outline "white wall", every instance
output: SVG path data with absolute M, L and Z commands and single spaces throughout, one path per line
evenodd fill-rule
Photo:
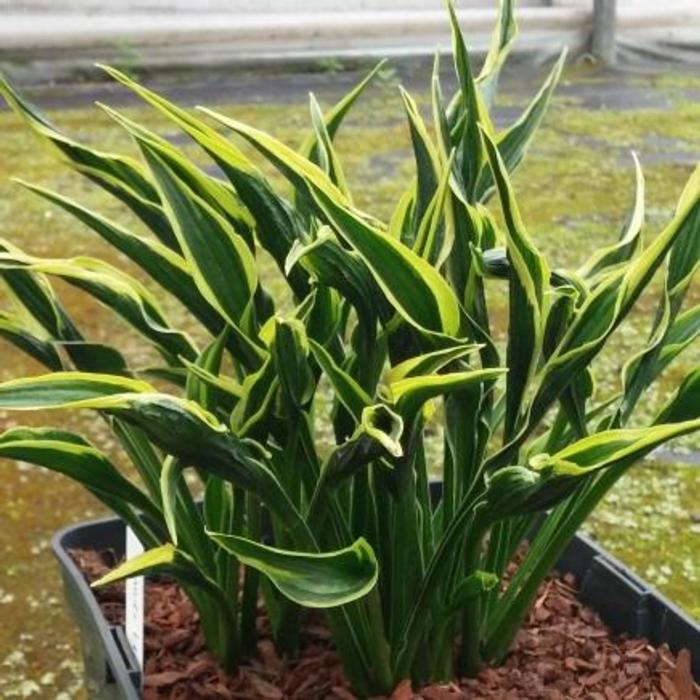
M 144 13 L 175 12 L 230 12 L 263 13 L 267 12 L 334 11 L 385 10 L 440 10 L 444 9 L 444 0 L 110 0 L 0 0 L 0 10 L 39 12 L 75 13 L 84 12 L 106 14 L 118 14 L 132 12 Z M 494 7 L 497 0 L 457 0 L 457 6 L 462 8 L 477 7 Z M 519 0 L 519 6 L 537 6 L 548 4 L 550 0 Z
M 444 10 L 444 0 L 0 0 L 0 21 L 3 12 L 14 13 L 24 12 L 31 13 L 91 14 L 112 15 L 133 13 L 137 14 L 184 13 L 231 13 L 262 14 L 270 12 L 281 13 L 332 11 L 391 10 Z M 554 6 L 591 8 L 594 0 L 516 0 L 518 7 Z M 617 0 L 618 8 L 643 10 L 659 8 L 660 0 Z M 499 0 L 455 0 L 458 8 L 494 8 Z M 697 10 L 700 6 L 700 0 L 664 0 L 673 10 L 684 9 Z

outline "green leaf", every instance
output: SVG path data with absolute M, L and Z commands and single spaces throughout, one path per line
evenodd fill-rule
M 95 151 L 85 147 L 60 133 L 39 110 L 22 98 L 4 77 L 0 79 L 0 92 L 13 110 L 28 123 L 35 132 L 49 141 L 65 155 L 69 162 L 77 167 L 84 166 L 96 170 L 102 170 L 105 174 L 132 182 L 135 190 L 145 197 L 157 201 L 156 193 L 137 161 L 126 157 Z
M 202 296 L 191 278 L 189 267 L 185 259 L 159 242 L 131 233 L 115 223 L 84 207 L 73 200 L 39 186 L 17 180 L 20 184 L 42 197 L 62 208 L 90 228 L 102 238 L 142 268 L 159 285 L 178 299 L 204 323 L 212 330 L 221 324 L 219 315 Z
M 403 448 L 400 442 L 402 436 L 404 425 L 402 418 L 383 404 L 378 404 L 364 408 L 361 416 L 360 424 L 356 430 L 355 435 L 364 434 L 380 445 L 389 455 L 395 458 L 403 456 Z
M 577 476 L 607 467 L 626 460 L 636 459 L 647 454 L 656 447 L 673 438 L 693 432 L 700 429 L 700 419 L 695 419 L 665 424 L 657 424 L 649 427 L 636 429 L 617 429 L 604 431 L 577 441 L 552 455 L 544 454 L 536 455 L 530 458 L 530 466 L 550 476 Z M 669 410 L 669 414 L 663 417 L 667 420 L 675 414 Z M 700 411 L 697 407 L 694 412 L 696 416 Z
M 700 410 L 700 368 L 694 370 L 686 376 L 681 384 L 675 393 L 664 406 L 659 413 L 655 421 L 657 423 L 672 423 L 683 422 L 693 420 L 697 417 Z
M 205 535 L 201 513 L 197 506 L 182 473 L 185 465 L 177 458 L 169 454 L 163 461 L 159 480 L 160 494 L 163 516 L 171 542 L 190 555 L 200 570 L 212 576 L 216 570 L 213 545 Z
M 487 527 L 497 522 L 513 516 L 526 514 L 543 510 L 571 493 L 574 487 L 573 479 L 557 480 L 547 483 L 546 478 L 536 471 L 520 466 L 507 466 L 489 475 L 486 481 L 486 490 L 482 498 L 481 508 L 476 514 L 479 523 L 480 531 L 485 531 Z M 550 484 L 554 485 L 554 489 L 548 488 Z
M 21 269 L 3 268 L 0 264 L 0 275 L 16 300 L 37 322 L 46 332 L 49 337 L 64 340 L 81 340 L 82 336 L 71 320 L 68 314 L 63 308 L 50 285 L 44 276 Z M 0 239 L 0 253 L 23 254 L 18 248 Z
M 582 368 L 588 365 L 599 351 L 611 333 L 623 320 L 665 257 L 674 242 L 684 237 L 693 235 L 696 218 L 700 209 L 700 181 L 694 181 L 685 201 L 671 221 L 643 252 L 630 262 L 624 269 L 611 273 L 593 290 L 577 313 L 562 340 L 539 374 L 538 391 L 533 402 L 530 414 L 530 426 L 534 425 L 542 416 L 553 400 Z
M 389 384 L 390 393 L 399 413 L 405 416 L 415 415 L 422 405 L 427 401 L 434 398 L 463 390 L 474 384 L 479 384 L 492 381 L 505 374 L 506 370 L 501 368 L 488 368 L 490 369 L 474 370 L 441 374 L 434 374 L 409 377 Z
M 208 410 L 213 410 L 215 402 L 210 389 L 224 378 L 219 376 L 225 346 L 229 332 L 227 325 L 222 332 L 208 344 L 194 363 L 188 361 L 184 362 L 188 368 L 186 387 L 186 394 L 187 398 L 195 401 Z M 229 381 L 237 386 L 237 382 Z M 235 395 L 240 397 L 240 392 Z
M 257 274 L 253 255 L 242 237 L 235 232 L 229 223 L 179 180 L 148 142 L 141 141 L 140 145 L 160 190 L 179 243 L 191 267 L 195 282 L 203 296 L 233 325 L 240 325 L 251 308 L 253 294 L 257 285 Z
M 304 325 L 301 321 L 294 319 L 285 320 L 278 317 L 275 321 L 275 333 L 272 351 L 286 409 L 301 409 L 307 406 L 313 397 L 315 389 L 315 381 L 308 362 L 309 348 L 309 343 Z
M 262 131 L 209 109 L 201 107 L 201 111 L 242 136 L 250 143 L 263 155 L 291 182 L 300 194 L 305 195 L 307 188 L 307 183 L 312 183 L 316 188 L 343 203 L 348 203 L 347 199 L 340 189 L 334 185 L 325 173 L 314 163 L 300 155 L 291 148 L 268 134 Z
M 486 150 L 499 194 L 507 231 L 507 251 L 510 264 L 509 289 L 509 318 L 507 360 L 508 369 L 505 427 L 506 436 L 512 435 L 519 425 L 523 399 L 529 382 L 534 374 L 539 362 L 548 308 L 548 297 L 550 272 L 546 261 L 529 237 L 521 218 L 504 164 L 495 145 L 486 133 L 482 132 Z
M 160 512 L 146 495 L 121 475 L 107 457 L 78 435 L 53 428 L 14 428 L 0 434 L 0 457 L 32 463 L 65 475 L 83 485 L 100 498 L 104 494 L 120 505 L 121 514 L 129 514 L 129 509 L 134 508 L 151 516 L 157 522 L 161 520 Z M 133 520 L 134 514 L 129 518 Z
M 467 576 L 457 587 L 452 594 L 449 605 L 449 609 L 453 611 L 461 611 L 467 601 L 478 597 L 483 593 L 493 589 L 499 584 L 499 577 L 493 573 L 485 571 L 475 571 Z
M 447 116 L 446 109 L 440 76 L 440 52 L 436 51 L 434 58 L 431 80 L 431 101 L 433 124 L 436 135 L 436 145 L 438 149 L 441 161 L 445 163 L 449 154 L 452 150 L 452 140 Z
M 142 381 L 114 375 L 80 372 L 57 372 L 50 374 L 7 381 L 0 384 L 0 408 L 7 410 L 23 410 L 87 408 L 112 412 L 138 424 L 143 423 L 146 431 L 152 438 L 167 445 L 180 443 L 181 451 L 193 457 L 199 446 L 193 443 L 201 443 L 225 432 L 225 428 L 217 419 L 194 402 L 155 392 L 152 386 Z M 168 435 L 168 421 L 172 421 L 170 428 L 174 434 Z M 188 445 L 187 437 L 195 441 Z
M 231 484 L 217 477 L 210 476 L 206 484 L 203 505 L 203 511 L 207 527 L 227 531 L 230 529 L 234 512 L 234 507 L 233 488 Z
M 439 183 L 418 227 L 413 250 L 440 270 L 452 250 L 455 235 L 451 197 L 450 182 L 452 178 L 452 169 L 455 151 L 452 151 L 441 171 Z
M 429 374 L 437 372 L 447 365 L 462 359 L 480 348 L 478 344 L 461 343 L 454 346 L 441 349 L 410 358 L 391 368 L 387 376 L 387 383 L 392 384 L 404 378 Z
M 670 327 L 664 339 L 664 342 L 657 361 L 655 369 L 656 374 L 662 372 L 672 360 L 676 357 L 685 349 L 700 335 L 700 306 L 696 306 L 679 315 Z
M 322 284 L 336 289 L 348 300 L 367 323 L 372 323 L 386 303 L 382 293 L 370 271 L 357 253 L 340 245 L 329 227 L 321 226 L 314 240 L 307 243 L 296 242 L 290 251 L 285 266 L 285 271 L 290 271 L 298 263 L 316 280 Z
M 322 190 L 313 188 L 313 197 L 333 227 L 344 240 L 354 248 L 369 268 L 383 292 L 401 315 L 408 321 L 419 328 L 452 336 L 457 335 L 460 325 L 460 313 L 458 301 L 448 283 L 435 268 L 400 242 L 371 226 L 336 200 L 329 197 Z
M 697 204 L 700 187 L 700 165 L 698 165 L 686 184 L 680 198 L 676 212 L 680 215 L 688 211 L 688 218 L 685 235 L 679 237 L 674 241 L 669 258 L 666 286 L 674 315 L 677 311 L 695 273 L 700 265 L 700 208 Z
M 411 246 L 418 232 L 420 223 L 423 219 L 434 196 L 438 186 L 439 175 L 441 171 L 438 153 L 436 148 L 429 135 L 427 128 L 413 98 L 401 87 L 401 95 L 408 120 L 416 167 L 416 193 L 413 208 L 413 217 L 412 234 L 405 242 Z
M 400 198 L 393 212 L 389 223 L 387 232 L 389 236 L 397 240 L 403 240 L 410 239 L 411 233 L 410 234 L 413 217 L 413 212 L 415 204 L 415 193 L 414 188 L 408 188 Z
M 59 260 L 36 258 L 17 251 L 0 254 L 0 268 L 13 270 L 23 269 L 61 277 L 73 285 L 85 291 L 119 315 L 147 338 L 173 363 L 179 355 L 193 359 L 196 355 L 196 350 L 187 335 L 170 327 L 154 296 L 137 280 L 118 269 L 98 259 L 79 257 L 66 260 Z
M 143 431 L 120 420 L 115 418 L 112 423 L 112 431 L 141 478 L 152 499 L 160 502 L 160 484 L 161 458 L 156 449 L 151 444 Z
M 480 126 L 491 134 L 493 129 L 471 70 L 469 54 L 459 24 L 453 2 L 450 0 L 447 4 L 450 17 L 455 68 L 460 84 L 458 96 L 463 122 L 457 142 L 456 168 L 460 178 L 460 188 L 465 200 L 470 203 L 475 201 L 474 194 L 478 176 L 484 160 L 482 140 L 479 133 Z
M 180 485 L 182 482 L 182 466 L 179 461 L 169 455 L 164 461 L 161 471 L 160 480 L 160 486 L 163 514 L 171 541 L 176 546 L 178 545 L 177 510 L 177 496 Z
M 509 53 L 514 40 L 517 34 L 517 24 L 515 16 L 515 0 L 500 0 L 498 21 L 493 31 L 488 51 L 477 80 L 488 105 L 492 103 L 500 71 Z
M 245 394 L 242 385 L 233 379 L 226 376 L 213 374 L 199 365 L 185 360 L 184 363 L 188 370 L 188 381 L 192 381 L 194 386 L 195 378 L 199 387 L 196 400 L 199 404 L 204 406 L 211 401 L 208 394 L 202 394 L 206 387 L 216 390 L 234 399 L 239 399 Z
M 100 410 L 115 416 L 140 429 L 152 442 L 166 453 L 178 457 L 185 466 L 192 465 L 257 494 L 289 528 L 298 528 L 302 536 L 306 535 L 299 515 L 272 472 L 257 457 L 257 453 L 231 433 L 211 414 L 194 402 L 154 392 L 148 384 L 123 377 L 74 372 L 64 372 L 0 383 L 0 410 L 25 410 L 82 408 Z
M 700 205 L 691 214 L 684 235 L 677 238 L 672 246 L 665 272 L 664 286 L 646 347 L 624 366 L 622 374 L 624 393 L 615 421 L 625 423 L 645 389 L 672 359 L 688 345 L 697 333 L 694 327 L 697 323 L 693 314 L 677 318 L 691 282 L 700 261 Z M 700 166 L 688 182 L 681 197 L 677 210 L 682 209 L 700 180 Z M 667 351 L 667 343 L 672 343 Z
M 130 374 L 125 357 L 114 348 L 104 344 L 81 341 L 60 341 L 55 344 L 65 351 L 73 365 L 78 371 L 121 375 Z
M 0 335 L 18 348 L 51 370 L 61 370 L 62 362 L 51 341 L 37 336 L 26 329 L 22 319 L 0 312 Z
M 374 588 L 378 575 L 378 565 L 373 551 L 363 538 L 358 539 L 349 547 L 332 552 L 308 553 L 283 550 L 263 545 L 244 538 L 222 533 L 208 532 L 209 536 L 227 551 L 236 556 L 242 563 L 263 573 L 289 599 L 303 606 L 315 608 L 329 608 L 347 604 L 363 597 Z
M 136 576 L 162 571 L 169 571 L 175 567 L 178 556 L 184 556 L 172 544 L 168 543 L 156 548 L 148 550 L 137 556 L 130 559 L 113 569 L 108 573 L 92 583 L 90 587 L 97 588 L 112 584 Z
M 217 582 L 210 578 L 188 554 L 169 543 L 161 546 L 152 548 L 118 566 L 100 579 L 92 583 L 91 587 L 99 587 L 115 583 L 128 578 L 153 574 L 170 576 L 180 583 L 197 607 L 208 646 L 219 658 L 222 664 L 231 664 L 231 654 L 236 659 L 236 650 L 235 633 L 232 640 L 231 632 L 238 624 L 235 608 L 228 595 Z
M 307 315 L 304 319 L 307 335 L 322 344 L 333 343 L 336 339 L 343 320 L 343 315 L 347 307 L 341 295 L 334 288 L 319 285 L 312 292 L 313 299 Z
M 329 510 L 334 513 L 336 521 L 340 520 L 343 528 L 347 527 L 343 522 L 343 514 L 339 510 L 333 494 L 340 486 L 376 460 L 381 460 L 385 469 L 393 469 L 393 465 L 385 459 L 398 459 L 404 456 L 403 446 L 400 441 L 403 433 L 404 423 L 401 417 L 384 404 L 377 404 L 365 408 L 354 432 L 346 441 L 339 445 L 330 453 L 325 461 L 315 488 L 305 519 L 314 532 L 321 531 L 325 517 Z
M 252 239 L 251 230 L 254 223 L 251 217 L 239 200 L 230 185 L 219 179 L 207 174 L 195 166 L 185 155 L 166 140 L 114 110 L 98 102 L 97 105 L 132 135 L 137 142 L 147 142 L 177 176 L 191 190 L 230 222 L 244 237 L 252 248 Z
M 644 223 L 645 209 L 644 205 L 645 191 L 645 183 L 643 171 L 636 155 L 633 151 L 632 156 L 634 161 L 636 174 L 636 186 L 634 202 L 627 222 L 621 233 L 617 243 L 598 250 L 593 255 L 578 272 L 581 276 L 590 278 L 608 268 L 627 261 L 636 253 L 641 244 L 641 234 Z
M 522 161 L 526 153 L 527 149 L 539 127 L 548 108 L 551 97 L 560 77 L 568 53 L 565 47 L 554 65 L 541 89 L 518 120 L 510 127 L 497 136 L 496 143 L 507 172 L 512 173 Z M 476 197 L 480 202 L 486 199 L 494 183 L 493 173 L 485 166 L 479 174 L 475 190 Z
M 376 459 L 387 456 L 397 458 L 403 456 L 403 448 L 400 441 L 404 427 L 403 419 L 384 404 L 377 404 L 363 409 L 359 423 L 353 435 L 330 454 L 324 466 L 322 477 L 323 484 L 334 487 L 360 469 Z
M 339 366 L 325 348 L 310 338 L 309 344 L 315 358 L 331 383 L 338 399 L 354 418 L 359 422 L 365 408 L 372 403 L 372 399 L 359 385 L 356 381 Z
M 247 375 L 243 383 L 242 397 L 232 412 L 230 421 L 232 428 L 236 434 L 242 437 L 255 437 L 261 440 L 266 439 L 269 426 L 268 422 L 274 407 L 273 400 L 279 390 L 279 379 L 276 374 L 274 360 L 270 354 L 259 369 L 255 372 Z
M 172 576 L 180 582 L 196 586 L 210 593 L 214 592 L 221 596 L 220 589 L 200 572 L 193 560 L 184 552 L 178 549 L 171 543 L 165 544 L 148 550 L 120 564 L 102 577 L 91 584 L 91 588 L 98 588 L 113 584 L 132 577 L 153 574 L 164 574 Z
M 341 192 L 351 201 L 347 182 L 339 159 L 325 125 L 324 119 L 319 105 L 314 95 L 310 92 L 310 109 L 314 131 L 316 135 L 315 160 Z
M 6 381 L 0 384 L 0 404 L 4 410 L 29 410 L 74 407 L 91 407 L 93 402 L 102 400 L 109 401 L 112 396 L 128 393 L 135 394 L 153 392 L 153 387 L 145 382 L 124 377 L 103 374 L 75 372 L 57 372 L 55 373 Z
M 131 158 L 89 148 L 69 138 L 56 129 L 39 111 L 20 96 L 0 74 L 0 93 L 6 100 L 15 113 L 23 119 L 40 138 L 57 149 L 66 163 L 75 170 L 101 186 L 128 206 L 154 233 L 162 242 L 170 247 L 177 246 L 174 237 L 160 207 L 156 190 L 149 181 L 141 165 Z
M 362 80 L 329 111 L 323 115 L 323 120 L 327 134 L 331 140 L 334 138 L 346 115 L 357 100 L 378 74 L 386 63 L 385 59 L 379 62 Z M 301 155 L 313 161 L 318 163 L 315 152 L 318 135 L 315 129 L 304 141 L 299 149 Z
M 133 91 L 178 125 L 210 155 L 230 180 L 242 202 L 255 220 L 257 238 L 263 247 L 273 256 L 280 269 L 284 269 L 284 263 L 293 242 L 303 234 L 301 219 L 283 199 L 277 196 L 262 175 L 237 147 L 204 122 L 196 118 L 156 93 L 140 85 L 123 73 L 113 68 L 100 66 L 111 76 Z M 307 283 L 298 270 L 290 279 L 290 284 L 300 298 L 306 295 Z
M 187 370 L 185 367 L 188 361 L 183 359 L 183 366 L 174 367 L 168 366 L 148 366 L 140 368 L 136 371 L 136 375 L 143 378 L 161 380 L 181 389 L 185 389 L 187 381 Z
M 619 242 L 596 251 L 579 271 L 581 276 L 590 278 L 606 269 L 627 261 L 636 253 L 640 246 L 642 241 L 641 235 L 644 224 L 644 174 L 636 154 L 632 152 L 636 174 L 636 187 L 633 207 L 626 224 L 620 234 Z

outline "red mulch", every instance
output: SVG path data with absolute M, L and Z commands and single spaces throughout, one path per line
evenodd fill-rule
M 643 639 L 631 639 L 613 635 L 594 612 L 578 601 L 572 576 L 553 577 L 545 583 L 502 668 L 484 668 L 476 679 L 462 679 L 449 684 L 412 689 L 409 680 L 399 684 L 389 700 L 564 700 L 579 698 L 587 700 L 700 700 L 700 689 L 693 681 L 690 671 L 690 654 L 683 649 L 676 658 L 666 647 L 655 648 Z M 176 584 L 164 581 L 148 583 L 146 592 L 144 700 L 353 700 L 327 629 L 312 617 L 303 628 L 301 653 L 297 659 L 279 658 L 270 639 L 267 621 L 261 609 L 258 621 L 259 639 L 256 658 L 242 666 L 234 677 L 222 672 L 207 652 L 194 608 Z M 116 563 L 110 554 L 78 550 L 71 553 L 89 580 L 94 580 Z M 98 591 L 98 601 L 111 624 L 123 622 L 123 586 L 117 585 Z

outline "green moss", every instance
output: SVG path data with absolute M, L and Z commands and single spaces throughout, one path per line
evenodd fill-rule
M 630 566 L 653 585 L 700 620 L 700 601 L 697 595 L 700 585 L 700 470 L 695 466 L 680 466 L 645 463 L 633 468 L 612 490 L 590 519 L 586 527 L 611 553 Z

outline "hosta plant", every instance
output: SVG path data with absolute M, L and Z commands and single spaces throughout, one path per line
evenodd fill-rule
M 668 225 L 643 239 L 644 181 L 638 164 L 631 214 L 619 237 L 574 270 L 552 268 L 526 228 L 510 180 L 541 120 L 561 70 L 563 55 L 521 118 L 501 132 L 488 114 L 499 72 L 515 33 L 512 5 L 504 0 L 490 52 L 476 77 L 452 7 L 453 54 L 458 90 L 445 100 L 437 60 L 433 76 L 431 119 L 402 91 L 416 168 L 388 222 L 356 207 L 333 142 L 344 117 L 378 70 L 326 113 L 312 97 L 310 132 L 296 150 L 260 130 L 210 110 L 185 110 L 112 68 L 105 71 L 185 132 L 219 166 L 215 176 L 203 171 L 172 143 L 116 111 L 103 107 L 139 146 L 140 160 L 87 147 L 65 135 L 3 80 L 0 87 L 9 105 L 69 166 L 118 199 L 144 226 L 134 232 L 56 191 L 24 185 L 71 215 L 141 269 L 136 275 L 87 255 L 47 260 L 0 241 L 0 275 L 14 304 L 0 316 L 0 334 L 47 367 L 48 373 L 0 383 L 0 410 L 91 410 L 110 428 L 135 471 L 122 473 L 106 454 L 79 435 L 56 428 L 11 428 L 0 436 L 0 456 L 41 464 L 81 482 L 135 531 L 147 551 L 108 574 L 99 584 L 157 571 L 177 578 L 198 608 L 209 648 L 229 670 L 254 649 L 256 602 L 262 595 L 280 650 L 295 652 L 302 608 L 322 608 L 354 690 L 361 696 L 388 692 L 400 679 L 441 680 L 502 659 L 539 586 L 583 520 L 614 482 L 638 460 L 663 442 L 700 428 L 700 372 L 690 373 L 651 424 L 639 428 L 634 409 L 648 386 L 700 332 L 700 310 L 683 304 L 700 256 L 700 170 L 692 176 Z M 51 283 L 60 278 L 98 300 L 134 328 L 159 359 L 148 366 L 137 365 L 117 347 L 91 342 L 61 303 Z M 594 386 L 595 360 L 659 271 L 663 277 L 647 346 L 625 364 L 618 395 L 599 396 Z M 273 260 L 288 292 L 272 297 L 259 263 L 263 255 Z M 284 177 L 285 191 L 272 185 L 239 142 L 246 142 Z M 167 294 L 188 311 L 189 328 L 173 328 L 161 306 Z M 516 574 L 505 583 L 503 574 L 524 536 L 533 540 Z

